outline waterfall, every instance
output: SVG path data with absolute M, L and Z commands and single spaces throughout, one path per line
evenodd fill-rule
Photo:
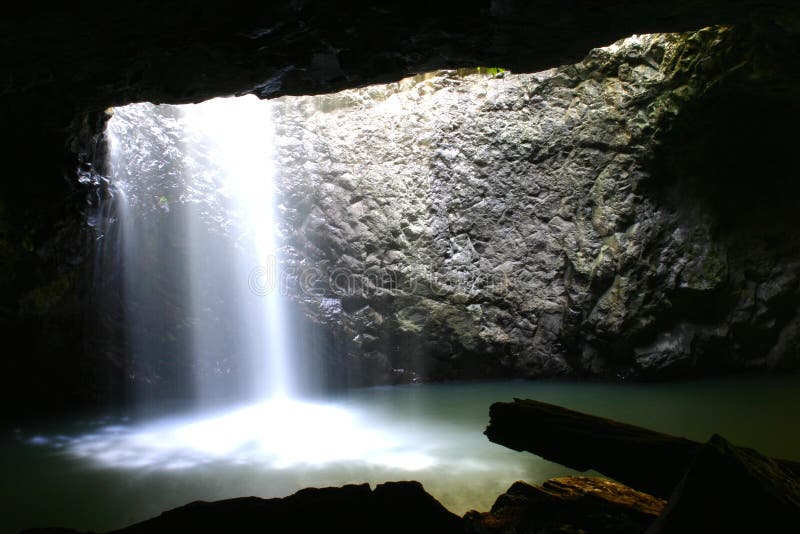
M 282 123 L 278 139 L 273 132 L 273 118 L 287 109 L 253 97 L 216 99 L 196 105 L 169 106 L 144 103 L 115 108 L 106 130 L 109 180 L 115 193 L 114 216 L 100 214 L 115 225 L 114 238 L 99 245 L 99 254 L 114 254 L 115 261 L 99 261 L 100 269 L 112 268 L 122 282 L 111 291 L 98 283 L 106 298 L 120 302 L 116 308 L 125 326 L 123 350 L 105 352 L 117 371 L 122 366 L 133 410 L 82 435 L 58 441 L 66 452 L 104 467 L 158 473 L 201 473 L 205 480 L 214 469 L 246 470 L 248 479 L 265 478 L 259 484 L 268 495 L 285 494 L 308 475 L 308 484 L 327 484 L 351 481 L 351 468 L 369 473 L 422 470 L 460 457 L 459 448 L 447 449 L 441 444 L 468 442 L 467 436 L 453 437 L 448 424 L 419 425 L 414 419 L 418 412 L 417 389 L 361 391 L 323 397 L 319 368 L 331 362 L 314 360 L 313 350 L 300 354 L 287 331 L 293 326 L 286 313 L 279 274 L 281 242 L 276 206 L 277 171 L 288 172 L 274 167 L 272 149 L 279 146 L 283 157 L 294 138 Z M 314 148 L 302 142 L 291 151 L 294 172 L 317 173 L 305 150 Z M 194 400 L 191 407 L 159 402 L 169 398 Z M 288 290 L 301 291 L 296 278 L 305 273 L 293 272 Z M 309 327 L 298 323 L 295 332 Z
M 397 434 L 379 426 L 375 417 L 340 400 L 304 399 L 311 380 L 299 380 L 301 364 L 304 376 L 318 374 L 308 362 L 292 363 L 296 352 L 290 344 L 278 270 L 280 241 L 277 230 L 272 104 L 251 96 L 178 106 L 134 104 L 115 109 L 107 127 L 109 176 L 115 189 L 119 191 L 118 228 L 123 283 L 119 292 L 126 328 L 126 375 L 135 388 L 128 396 L 136 407 L 167 397 L 193 398 L 195 408 L 187 413 L 157 403 L 153 420 L 150 409 L 142 412 L 136 424 L 118 426 L 74 440 L 67 446 L 72 454 L 119 468 L 184 469 L 224 462 L 278 469 L 303 465 L 339 465 L 343 462 L 367 462 L 374 465 L 422 468 L 433 460 L 415 447 L 416 432 L 402 428 Z
M 125 315 L 128 343 L 129 375 L 147 391 L 138 394 L 145 398 L 162 383 L 180 384 L 159 395 L 192 396 L 203 406 L 227 399 L 252 400 L 289 398 L 298 391 L 290 362 L 278 272 L 279 260 L 275 213 L 275 171 L 272 159 L 272 110 L 270 102 L 251 97 L 219 98 L 199 104 L 177 106 L 137 104 L 116 108 L 107 128 L 110 179 L 122 193 L 120 202 L 127 202 L 122 225 Z

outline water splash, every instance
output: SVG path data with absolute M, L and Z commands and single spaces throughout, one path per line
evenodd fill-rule
M 423 469 L 441 461 L 435 448 L 444 438 L 430 440 L 427 451 L 419 442 L 419 433 L 403 433 L 403 424 L 391 429 L 358 410 L 340 405 L 303 402 L 287 399 L 273 399 L 229 410 L 192 416 L 174 417 L 137 425 L 111 424 L 80 436 L 48 440 L 41 436 L 32 437 L 30 443 L 64 447 L 71 455 L 90 459 L 98 465 L 118 469 L 161 470 L 190 469 L 205 465 L 257 465 L 265 469 L 288 469 L 302 466 L 322 468 L 336 464 L 361 464 L 412 471 Z

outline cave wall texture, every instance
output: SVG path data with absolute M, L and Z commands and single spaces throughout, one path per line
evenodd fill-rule
M 396 250 L 413 259 L 441 250 L 452 263 L 421 262 L 445 277 L 473 268 L 452 262 L 473 254 L 505 224 L 522 223 L 527 205 L 548 198 L 546 207 L 518 230 L 519 237 L 540 254 L 524 261 L 550 266 L 555 277 L 518 327 L 506 315 L 522 304 L 520 291 L 481 304 L 446 291 L 431 296 L 398 293 L 371 310 L 392 320 L 406 320 L 401 338 L 418 336 L 419 314 L 437 310 L 439 324 L 465 329 L 464 336 L 442 335 L 430 350 L 450 346 L 458 356 L 452 364 L 464 376 L 485 371 L 531 374 L 636 369 L 660 376 L 699 366 L 791 366 L 797 333 L 794 206 L 796 173 L 790 164 L 797 99 L 798 6 L 790 1 L 625 2 L 488 0 L 463 3 L 456 12 L 424 2 L 341 3 L 310 1 L 272 2 L 247 10 L 232 5 L 190 6 L 177 2 L 84 2 L 43 10 L 36 4 L 14 4 L 0 22 L 0 52 L 5 68 L 0 76 L 0 115 L 8 135 L 3 144 L 6 177 L 0 184 L 0 331 L 5 342 L 0 370 L 5 411 L 40 408 L 51 411 L 67 403 L 115 400 L 127 378 L 119 355 L 90 349 L 96 318 L 87 317 L 96 230 L 85 224 L 103 190 L 94 168 L 105 107 L 138 101 L 184 103 L 219 95 L 253 92 L 263 97 L 331 92 L 449 67 L 502 66 L 523 74 L 577 62 L 591 49 L 635 33 L 689 31 L 716 23 L 735 26 L 729 37 L 706 34 L 682 45 L 686 53 L 665 62 L 656 46 L 642 62 L 596 52 L 580 65 L 522 79 L 484 80 L 487 92 L 517 83 L 509 102 L 487 100 L 485 114 L 454 80 L 431 81 L 435 90 L 478 114 L 457 120 L 473 135 L 483 135 L 492 116 L 503 122 L 527 113 L 533 124 L 511 128 L 530 143 L 521 147 L 494 135 L 493 144 L 513 151 L 480 167 L 480 154 L 455 154 L 444 149 L 458 134 L 439 135 L 427 175 L 434 186 L 448 189 L 458 177 L 516 166 L 543 182 L 520 183 L 525 196 L 501 195 L 471 211 L 493 224 L 468 230 L 435 211 L 447 208 L 464 215 L 474 199 L 468 182 L 446 193 L 439 204 L 402 198 L 416 210 L 433 206 L 416 245 Z M 552 121 L 514 106 L 527 94 L 531 109 L 545 96 L 575 116 Z M 402 359 L 395 353 L 374 353 L 365 337 L 358 343 L 375 357 L 360 362 L 377 380 Z M 342 302 L 341 333 L 370 320 L 356 316 L 361 304 Z M 387 246 L 395 220 L 370 223 L 378 244 Z M 296 234 L 298 254 L 331 256 L 331 251 L 306 246 L 305 230 Z M 566 237 L 572 227 L 593 249 L 582 258 Z M 577 173 L 566 183 L 555 185 L 560 163 L 571 164 Z M 446 363 L 420 367 L 419 375 L 446 376 Z M 592 92 L 621 99 L 622 112 L 593 98 Z M 558 144 L 536 136 L 549 129 L 567 134 Z M 596 130 L 613 136 L 598 143 L 582 137 Z M 500 206 L 509 207 L 501 224 L 491 218 Z M 355 350 L 351 337 L 340 334 L 341 348 Z M 366 267 L 368 255 L 355 255 L 356 267 Z M 443 173 L 452 156 L 458 175 Z M 408 354 L 409 365 L 417 363 L 421 348 Z M 549 227 L 553 238 L 533 243 Z M 380 339 L 387 334 L 379 328 L 368 333 Z M 473 247 L 458 255 L 468 236 Z M 529 331 L 536 345 L 520 342 Z M 410 304 L 404 319 L 398 306 Z M 335 198 L 353 200 L 340 190 Z
M 450 72 L 325 96 L 277 99 L 275 103 L 290 271 L 301 277 L 293 290 L 316 321 L 339 331 L 337 354 L 355 382 L 500 376 L 530 377 L 574 375 L 662 378 L 746 368 L 791 368 L 797 366 L 798 236 L 786 232 L 792 210 L 771 187 L 790 157 L 791 143 L 768 125 L 777 112 L 797 116 L 790 108 L 772 107 L 756 98 L 729 102 L 724 92 L 743 78 L 758 77 L 758 63 L 742 64 L 741 33 L 724 27 L 695 32 L 634 37 L 593 51 L 580 63 L 535 74 L 461 77 Z M 679 135 L 683 112 L 694 107 L 693 122 L 710 113 L 723 128 L 704 140 L 694 123 Z M 760 193 L 747 190 L 746 182 L 756 179 Z M 793 195 L 796 186 L 782 186 L 783 193 Z

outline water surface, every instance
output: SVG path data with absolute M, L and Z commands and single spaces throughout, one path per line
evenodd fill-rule
M 799 377 L 734 377 L 678 383 L 630 384 L 558 382 L 503 382 L 418 385 L 357 390 L 322 403 L 277 401 L 211 412 L 129 417 L 101 415 L 27 424 L 4 431 L 0 496 L 5 506 L 0 531 L 13 533 L 25 527 L 58 525 L 100 531 L 121 527 L 195 500 L 213 500 L 246 495 L 267 497 L 286 496 L 303 487 L 415 479 L 457 515 L 471 509 L 488 510 L 495 498 L 517 480 L 535 482 L 574 472 L 530 454 L 512 451 L 489 442 L 483 435 L 490 403 L 519 397 L 537 399 L 702 441 L 716 431 L 738 444 L 754 447 L 770 455 L 800 460 Z

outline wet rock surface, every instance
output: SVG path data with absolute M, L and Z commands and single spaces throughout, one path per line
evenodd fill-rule
M 714 28 L 698 32 L 634 37 L 591 52 L 583 62 L 531 75 L 462 76 L 450 71 L 332 95 L 275 100 L 279 172 L 289 273 L 297 278 L 293 295 L 316 324 L 326 325 L 341 342 L 332 356 L 351 384 L 500 376 L 602 376 L 660 379 L 741 369 L 792 368 L 800 263 L 797 235 L 782 230 L 792 217 L 780 202 L 742 205 L 746 217 L 730 213 L 730 203 L 744 202 L 735 183 L 759 174 L 767 188 L 793 195 L 793 186 L 777 184 L 780 167 L 790 160 L 788 147 L 779 139 L 786 131 L 772 121 L 784 91 L 773 85 L 761 119 L 775 126 L 754 136 L 743 132 L 756 116 L 740 112 L 736 120 L 723 120 L 748 85 L 766 83 L 768 76 L 742 44 L 750 36 L 741 30 Z M 728 164 L 722 147 L 749 135 L 753 144 L 742 152 L 741 171 Z M 730 127 L 706 144 L 696 128 L 720 121 Z M 758 163 L 774 157 L 783 162 L 770 169 Z M 770 149 L 754 137 L 769 137 Z M 748 209 L 765 210 L 763 219 Z
M 600 533 L 643 533 L 656 520 L 665 505 L 665 501 L 609 480 L 595 477 L 561 477 L 546 481 L 541 485 L 532 486 L 523 482 L 517 482 L 504 494 L 499 497 L 488 513 L 470 512 L 464 516 L 465 532 L 479 534 L 499 533 L 508 534 L 579 533 L 593 534 Z

